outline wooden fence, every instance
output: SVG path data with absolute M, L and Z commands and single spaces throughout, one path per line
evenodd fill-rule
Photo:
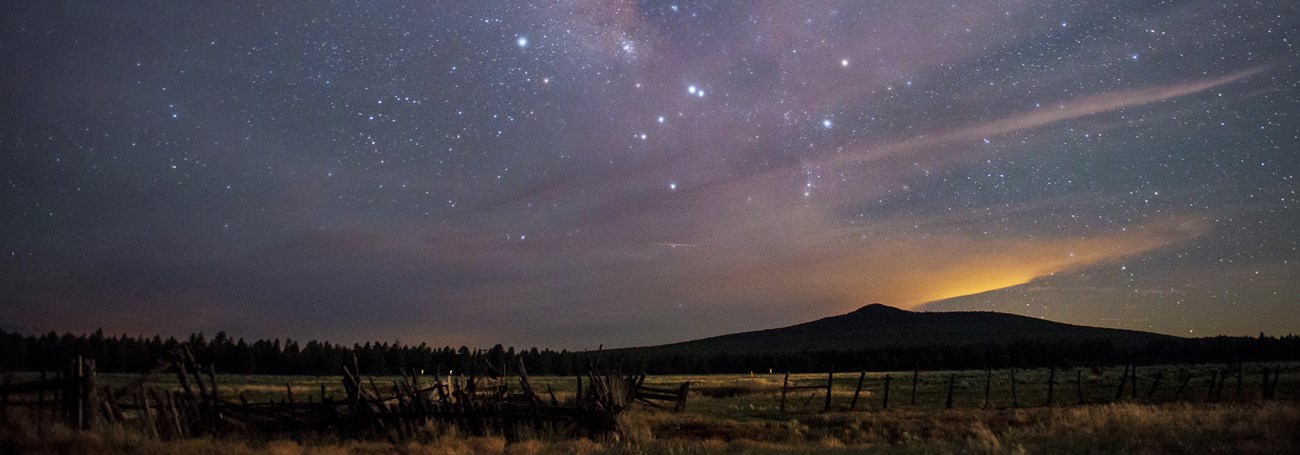
M 54 378 L 14 385 L 7 376 L 0 390 L 0 421 L 7 421 L 13 408 L 28 407 L 26 419 L 36 418 L 38 424 L 60 421 L 72 428 L 92 430 L 98 422 L 135 427 L 155 439 L 239 433 L 261 435 L 315 433 L 361 438 L 374 437 L 400 439 L 423 433 L 451 431 L 473 435 L 498 435 L 514 441 L 535 436 L 575 437 L 602 437 L 618 431 L 618 415 L 634 403 L 679 412 L 685 406 L 689 382 L 673 390 L 644 387 L 645 374 L 629 375 L 604 372 L 593 363 L 586 373 L 575 376 L 577 393 L 562 400 L 550 389 L 543 397 L 532 385 L 522 363 L 518 366 L 517 388 L 501 369 L 481 376 L 474 368 L 468 377 L 423 377 L 414 370 L 403 371 L 398 379 L 383 385 L 358 373 L 356 362 L 343 368 L 342 385 L 346 396 L 337 398 L 327 394 L 323 384 L 318 393 L 297 393 L 286 384 L 287 400 L 251 403 L 241 394 L 223 393 L 212 367 L 202 368 L 186 348 L 159 361 L 157 366 L 117 391 L 95 387 L 94 360 L 79 358 Z M 147 386 L 155 377 L 168 372 L 175 374 L 179 387 L 169 390 Z
M 100 406 L 103 402 L 99 398 L 102 392 L 96 388 L 95 360 L 76 356 L 65 368 L 51 373 L 42 370 L 39 380 L 22 383 L 14 383 L 10 374 L 4 375 L 0 390 L 0 422 L 5 422 L 18 414 L 39 424 L 59 422 L 71 428 L 90 430 L 94 429 L 97 414 L 103 410 Z
M 1044 384 L 1045 394 L 1037 404 L 1048 406 L 1071 404 L 1083 405 L 1110 402 L 1119 402 L 1218 401 L 1228 399 L 1248 399 L 1253 396 L 1265 400 L 1277 399 L 1277 388 L 1283 371 L 1280 365 L 1254 367 L 1249 373 L 1243 364 L 1238 363 L 1211 370 L 1208 375 L 1196 375 L 1183 368 L 1179 369 L 1176 381 L 1166 381 L 1165 370 L 1158 370 L 1146 377 L 1139 378 L 1136 364 L 1126 365 L 1117 383 L 1108 387 L 1114 387 L 1113 399 L 1090 400 L 1084 397 L 1098 394 L 1094 384 L 1086 395 L 1082 369 L 1076 370 L 1073 385 L 1075 402 L 1063 402 L 1057 395 L 1059 382 L 1056 366 L 1050 367 Z M 828 373 L 825 382 L 795 384 L 786 372 L 780 391 L 779 413 L 787 412 L 787 396 L 792 392 L 800 390 L 822 391 L 824 398 L 822 412 L 831 411 L 835 377 L 834 371 Z M 952 371 L 943 383 L 943 407 L 950 409 L 954 407 L 954 400 L 959 394 L 970 393 L 958 385 L 958 373 Z M 1007 376 L 1010 407 L 1017 408 L 1022 406 L 1023 393 L 1017 389 L 1030 384 L 1017 378 L 1017 370 L 1013 368 L 1004 371 Z M 857 379 L 847 411 L 857 410 L 860 396 L 871 387 L 866 371 L 861 371 Z M 889 409 L 893 375 L 887 374 L 879 380 L 880 409 Z M 985 370 L 982 392 L 983 408 L 992 407 L 994 371 Z M 917 392 L 921 377 L 919 368 L 911 374 L 910 405 L 917 406 Z M 1243 393 L 1243 387 L 1253 387 L 1258 387 L 1258 395 Z M 818 394 L 814 392 L 802 404 L 806 407 Z M 1231 382 L 1231 396 L 1225 397 L 1224 388 Z

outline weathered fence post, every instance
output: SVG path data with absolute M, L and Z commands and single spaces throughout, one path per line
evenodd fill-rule
M 990 397 L 991 387 L 991 368 L 986 368 L 986 382 L 984 390 L 984 402 L 983 407 L 988 409 L 991 405 Z
M 849 409 L 850 411 L 854 411 L 856 407 L 862 387 L 864 383 L 866 371 L 862 371 L 856 385 L 855 391 L 853 395 Z
M 789 372 L 786 372 L 784 377 L 783 384 L 781 392 L 781 399 L 780 403 L 779 412 L 784 413 L 786 408 L 786 400 L 789 384 Z
M 1150 400 L 1152 399 L 1159 385 L 1163 378 L 1163 370 L 1158 370 L 1150 387 L 1147 395 L 1147 399 Z
M 149 397 L 148 389 L 141 388 L 136 393 L 136 401 L 138 406 L 142 411 L 143 416 L 142 423 L 148 435 L 155 440 L 159 438 L 157 419 Z
M 1054 387 L 1056 383 L 1055 376 L 1056 372 L 1056 368 L 1054 364 L 1050 366 L 1047 388 L 1047 396 L 1046 405 L 1050 406 L 1054 405 Z
M 1223 387 L 1225 386 L 1229 376 L 1231 372 L 1230 368 L 1225 367 L 1225 368 L 1221 370 L 1220 376 L 1221 378 L 1218 384 L 1215 392 L 1215 396 L 1216 400 L 1222 400 L 1223 394 Z
M 1085 404 L 1082 383 L 1082 369 L 1078 369 L 1080 370 L 1076 370 L 1076 384 L 1077 400 L 1079 406 Z
M 1131 400 L 1136 401 L 1138 397 L 1138 383 L 1137 368 L 1135 363 L 1132 364 L 1131 385 Z
M 1012 398 L 1012 408 L 1018 408 L 1018 398 L 1016 382 L 1015 373 L 1015 368 L 1011 366 L 1010 373 L 1010 382 Z
M 1123 394 L 1126 389 L 1127 381 L 1129 373 L 1129 365 L 1126 364 L 1124 370 L 1120 379 L 1120 382 L 1115 395 L 1114 401 L 1121 401 L 1123 398 Z
M 41 388 L 38 392 L 38 410 L 34 413 L 36 417 L 36 422 L 38 426 L 43 424 L 45 415 L 42 411 L 45 409 L 46 395 L 46 388 Z M 40 374 L 40 379 L 42 383 L 46 383 L 47 377 L 46 370 L 42 367 Z
M 824 407 L 823 412 L 830 412 L 831 407 L 833 376 L 834 373 L 833 368 L 828 372 L 828 377 L 827 382 L 825 403 Z
M 919 361 L 914 370 L 912 381 L 911 394 L 910 405 L 916 405 L 916 397 L 917 387 L 919 376 Z
M 99 407 L 97 401 L 97 393 L 95 385 L 96 374 L 95 367 L 95 360 L 88 358 L 82 358 L 83 368 L 83 376 L 81 382 L 82 405 L 81 414 L 83 419 L 81 428 L 84 430 L 93 430 L 96 418 L 96 411 Z
M 682 412 L 685 408 L 691 382 L 686 380 L 680 387 L 678 399 L 674 408 L 674 412 Z M 644 380 L 644 375 L 641 379 Z
M 219 396 L 217 384 L 215 378 L 215 364 L 209 364 L 208 366 L 207 373 L 208 379 L 211 386 L 211 395 L 214 400 Z
M 1264 367 L 1261 372 L 1261 398 L 1267 399 L 1270 382 L 1270 370 L 1266 367 Z
M 1275 365 L 1272 374 L 1271 381 L 1268 368 L 1264 367 L 1263 382 L 1263 392 L 1262 394 L 1264 399 L 1271 399 L 1275 398 L 1276 388 L 1280 378 L 1280 365 Z
M 70 378 L 67 379 L 67 387 L 68 391 L 64 399 L 69 409 L 69 427 L 79 429 L 83 429 L 83 419 L 82 415 L 83 409 L 82 403 L 84 397 L 82 388 L 84 376 L 82 357 L 78 356 L 72 360 L 72 363 Z
M 1190 381 L 1191 376 L 1186 369 L 1180 368 L 1180 376 L 1182 380 L 1179 387 L 1175 392 L 1174 397 L 1174 401 L 1178 401 Z
M 581 374 L 576 374 L 576 400 L 580 408 L 583 401 L 583 388 Z
M 1240 397 L 1242 390 L 1242 385 L 1243 367 L 1242 362 L 1238 361 L 1236 365 L 1235 395 Z
M 882 409 L 888 409 L 889 405 L 889 401 L 890 385 L 892 380 L 891 376 L 887 374 L 884 379 L 883 394 L 883 400 Z
M 950 373 L 950 376 L 947 387 L 947 393 L 946 397 L 945 404 L 946 409 L 951 409 L 953 404 L 953 392 L 955 384 L 955 373 Z
M 1209 386 L 1207 392 L 1207 400 L 1213 400 L 1214 396 L 1214 392 L 1216 384 L 1219 378 L 1219 372 L 1216 370 L 1211 370 L 1211 377 L 1209 382 Z
M 3 391 L 0 391 L 0 423 L 7 422 L 8 418 L 8 412 L 9 396 L 8 391 L 12 381 L 12 373 L 6 372 L 3 377 L 3 385 L 2 387 Z

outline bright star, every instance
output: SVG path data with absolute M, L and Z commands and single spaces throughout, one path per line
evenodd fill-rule
M 842 59 L 840 63 L 842 67 L 846 67 L 849 66 L 849 60 L 847 59 Z
M 527 47 L 529 43 L 528 38 L 526 37 L 520 36 L 522 37 L 518 37 L 516 42 L 519 47 Z
M 688 93 L 693 94 L 695 94 L 697 91 L 697 87 L 694 85 L 689 85 L 687 89 Z
M 661 115 L 657 117 L 657 121 L 660 125 L 661 124 L 665 123 L 665 117 Z
M 827 129 L 832 128 L 833 124 L 832 120 L 828 118 L 829 119 L 823 119 L 821 123 L 822 127 Z
M 669 189 L 675 191 L 677 188 L 677 184 L 674 182 L 670 182 L 669 185 Z

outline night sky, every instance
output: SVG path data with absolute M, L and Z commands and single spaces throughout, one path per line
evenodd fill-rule
M 1300 14 L 1294 1 L 787 1 L 724 2 L 580 0 L 526 1 L 116 2 L 26 0 L 0 3 L 0 328 L 27 333 L 58 331 L 178 335 L 225 330 L 232 336 L 488 346 L 495 344 L 577 349 L 661 343 L 804 322 L 877 302 L 915 310 L 995 310 L 1093 326 L 1139 329 L 1186 336 L 1300 333 Z

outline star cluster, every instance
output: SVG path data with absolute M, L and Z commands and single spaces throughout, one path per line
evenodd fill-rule
M 181 333 L 224 330 L 247 336 L 586 347 L 659 343 L 800 322 L 879 302 L 906 308 L 1005 311 L 1082 324 L 1190 335 L 1289 333 L 1300 325 L 1298 174 L 1300 170 L 1300 16 L 1287 0 L 1169 2 L 980 0 L 967 2 L 802 1 L 729 3 L 645 0 L 557 0 L 551 1 L 245 3 L 153 2 L 129 8 L 110 3 L 22 2 L 0 6 L 0 59 L 9 75 L 0 87 L 0 302 L 6 329 Z

